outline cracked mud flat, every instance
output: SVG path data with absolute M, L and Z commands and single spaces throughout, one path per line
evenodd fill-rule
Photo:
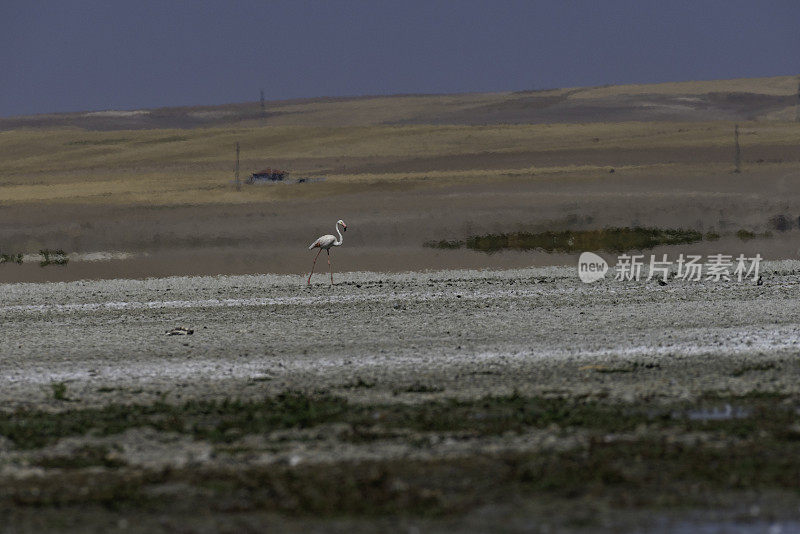
M 501 271 L 444 271 L 400 274 L 339 273 L 332 288 L 321 273 L 308 288 L 303 277 L 271 275 L 0 285 L 0 401 L 0 507 L 19 531 L 122 528 L 212 530 L 219 527 L 257 530 L 268 524 L 284 530 L 326 529 L 521 530 L 681 530 L 730 523 L 748 533 L 771 527 L 797 528 L 799 466 L 797 441 L 800 434 L 800 262 L 786 261 L 764 265 L 765 283 L 619 282 L 580 283 L 573 268 L 559 267 Z M 654 481 L 648 470 L 658 464 L 677 475 Z M 193 330 L 193 335 L 165 335 L 179 325 Z M 209 509 L 202 517 L 190 512 L 198 505 Z

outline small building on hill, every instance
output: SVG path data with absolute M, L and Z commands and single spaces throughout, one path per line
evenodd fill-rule
M 263 170 L 257 171 L 251 174 L 246 183 L 267 182 L 272 182 L 283 181 L 288 173 L 288 171 L 267 168 Z

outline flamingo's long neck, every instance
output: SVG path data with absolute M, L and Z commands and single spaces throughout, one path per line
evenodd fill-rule
M 339 230 L 339 224 L 337 221 L 336 227 L 336 231 L 339 236 L 339 240 L 334 242 L 334 246 L 339 246 L 341 245 L 343 241 L 343 237 L 340 231 Z

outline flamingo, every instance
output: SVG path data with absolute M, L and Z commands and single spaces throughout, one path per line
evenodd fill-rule
M 330 259 L 330 248 L 333 246 L 341 246 L 344 238 L 339 230 L 339 225 L 342 225 L 342 231 L 346 231 L 347 226 L 341 219 L 336 222 L 336 231 L 339 236 L 338 242 L 335 237 L 336 236 L 330 234 L 321 236 L 309 246 L 309 250 L 316 248 L 320 249 L 318 253 L 315 257 L 311 272 L 309 275 L 307 283 L 310 285 L 311 276 L 313 275 L 314 268 L 319 255 L 323 249 L 327 251 L 329 269 L 331 280 L 331 285 L 333 285 L 332 269 Z

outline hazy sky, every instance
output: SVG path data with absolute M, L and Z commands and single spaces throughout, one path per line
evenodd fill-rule
M 369 94 L 498 91 L 569 86 L 800 74 L 800 0 L 679 0 L 379 1 L 216 1 L 124 0 L 72 1 L 0 0 L 0 116 L 63 111 L 136 108 L 255 101 L 262 87 L 268 99 Z

